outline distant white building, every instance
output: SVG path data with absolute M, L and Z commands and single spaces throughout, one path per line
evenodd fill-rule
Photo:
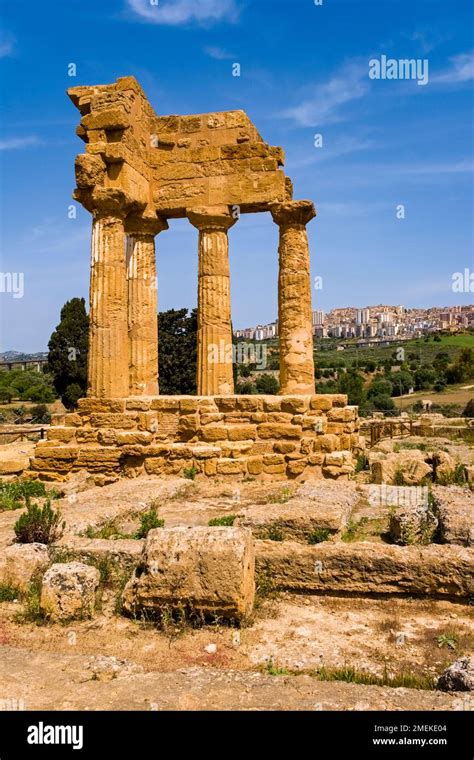
M 313 327 L 321 326 L 324 324 L 324 320 L 325 314 L 323 310 L 317 310 L 312 312 L 312 323 Z

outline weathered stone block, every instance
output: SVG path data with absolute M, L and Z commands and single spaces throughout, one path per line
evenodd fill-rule
M 255 440 L 257 435 L 256 428 L 254 425 L 247 425 L 233 425 L 228 427 L 228 438 L 232 441 L 236 441 Z
M 126 429 L 133 429 L 137 427 L 138 414 L 133 412 L 127 413 L 91 413 L 91 423 L 92 427 L 103 428 Z
M 471 547 L 474 543 L 474 493 L 465 488 L 452 486 L 448 489 L 438 486 L 433 486 L 433 493 L 435 501 L 434 510 L 439 520 L 440 532 L 440 538 L 442 542 Z
M 282 424 L 264 423 L 258 426 L 257 431 L 259 437 L 263 439 L 269 439 L 273 438 L 278 439 L 287 439 L 285 438 L 293 439 L 301 437 L 302 429 L 300 426 L 294 426 L 290 424 Z
M 73 441 L 75 437 L 76 433 L 76 427 L 51 427 L 47 432 L 47 439 L 52 441 L 56 441 L 65 443 L 69 443 Z
M 144 431 L 128 431 L 124 432 L 118 432 L 116 436 L 116 441 L 118 446 L 137 444 L 141 446 L 144 446 L 151 443 L 153 439 L 152 433 Z
M 310 408 L 314 410 L 327 411 L 332 408 L 332 396 L 328 395 L 315 395 L 311 397 L 310 402 Z
M 117 442 L 117 438 L 118 434 L 114 429 L 100 429 L 96 432 L 97 440 L 101 445 L 106 446 L 114 446 Z M 83 440 L 85 442 L 89 442 L 94 439 L 88 435 L 84 435 Z M 80 440 L 79 437 L 78 435 L 78 440 Z
M 154 475 L 161 474 L 164 470 L 165 465 L 167 461 L 165 457 L 150 457 L 145 460 L 145 469 L 148 475 Z
M 36 543 L 24 544 L 15 543 L 5 548 L 0 555 L 0 583 L 19 589 L 21 591 L 26 591 L 31 580 L 36 573 L 44 571 L 50 563 L 48 548 L 45 544 Z
M 217 471 L 219 474 L 232 475 L 237 475 L 245 472 L 245 461 L 236 459 L 221 458 L 217 463 Z
M 100 574 L 97 568 L 77 562 L 53 564 L 43 577 L 40 604 L 42 612 L 52 620 L 58 620 L 83 619 L 92 617 L 95 609 L 96 592 L 99 586 Z
M 149 399 L 134 398 L 130 398 L 126 400 L 126 411 L 136 411 L 145 412 L 150 410 L 151 406 L 151 400 Z
M 250 456 L 247 460 L 247 470 L 250 475 L 258 475 L 262 473 L 263 469 L 263 457 L 259 456 Z
M 224 413 L 201 413 L 200 418 L 201 425 L 207 425 L 219 422 L 224 419 Z
M 339 440 L 337 435 L 331 434 L 322 434 L 324 435 L 317 436 L 314 440 L 314 444 L 313 444 L 315 452 L 320 451 L 328 452 L 332 452 L 338 449 L 339 444 Z
M 307 459 L 299 459 L 297 460 L 293 460 L 287 463 L 286 473 L 291 477 L 296 477 L 300 475 L 305 471 L 307 464 Z
M 402 547 L 373 542 L 324 542 L 310 546 L 294 542 L 256 541 L 256 571 L 268 574 L 277 589 L 308 593 L 316 592 L 338 592 L 360 594 L 405 594 L 446 598 L 454 597 L 467 598 L 473 593 L 474 557 L 470 549 L 452 546 L 411 546 Z
M 281 403 L 281 411 L 293 414 L 299 414 L 307 411 L 309 407 L 310 397 L 302 396 L 283 396 Z
M 427 506 L 422 504 L 411 506 L 406 506 L 398 508 L 390 515 L 390 534 L 395 544 L 405 545 L 420 544 L 427 544 L 431 542 L 438 525 L 438 520 Z
M 228 429 L 222 425 L 206 425 L 202 430 L 202 437 L 204 441 L 215 442 L 213 441 L 226 440 L 228 437 Z
M 79 414 L 83 415 L 84 414 L 89 415 L 99 413 L 121 413 L 125 411 L 125 399 L 103 399 L 90 397 L 79 399 L 77 405 Z
M 184 415 L 192 414 L 197 412 L 199 407 L 199 400 L 196 398 L 185 398 L 180 400 L 179 407 L 180 413 Z
M 123 597 L 125 611 L 131 614 L 138 614 L 142 612 L 161 614 L 168 609 L 184 610 L 189 613 L 205 617 L 218 615 L 230 619 L 243 619 L 252 611 L 255 590 L 253 541 L 250 530 L 228 527 L 198 527 L 190 528 L 178 527 L 150 531 L 140 563 L 134 576 L 126 586 Z

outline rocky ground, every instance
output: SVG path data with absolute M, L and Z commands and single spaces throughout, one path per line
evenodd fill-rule
M 118 615 L 120 580 L 109 574 L 101 584 L 99 608 L 92 619 L 55 624 L 31 613 L 31 598 L 21 597 L 0 602 L 0 704 L 5 708 L 20 702 L 26 709 L 366 709 L 472 709 L 472 697 L 466 692 L 445 693 L 434 689 L 436 679 L 451 662 L 473 652 L 473 611 L 465 592 L 472 582 L 472 548 L 457 544 L 422 547 L 397 547 L 389 544 L 389 507 L 371 505 L 367 484 L 347 483 L 277 484 L 256 482 L 203 484 L 179 478 L 124 479 L 101 489 L 81 475 L 66 486 L 64 497 L 57 502 L 68 527 L 56 551 L 88 561 L 113 557 L 120 563 L 126 555 L 136 563 L 144 542 L 131 539 L 140 522 L 140 515 L 154 503 L 166 527 L 206 525 L 211 518 L 239 515 L 237 522 L 251 527 L 256 539 L 258 579 L 257 606 L 252 618 L 239 628 L 218 621 L 200 628 L 171 621 L 161 626 Z M 314 584 L 309 589 L 302 565 L 292 566 L 293 557 L 313 552 L 330 564 L 329 594 Z M 0 512 L 0 552 L 8 552 L 19 510 Z M 261 570 L 276 552 L 275 579 L 282 562 L 286 564 L 291 589 L 282 590 Z M 423 588 L 434 593 L 407 593 L 417 571 Z M 380 574 L 361 583 L 368 559 L 376 557 L 372 572 Z M 309 538 L 316 529 L 324 532 L 324 541 L 313 546 Z M 399 557 L 404 557 L 406 578 L 397 579 Z M 444 589 L 437 579 L 438 571 L 452 577 Z M 456 494 L 456 486 L 438 487 L 444 494 Z M 355 557 L 347 572 L 347 556 Z

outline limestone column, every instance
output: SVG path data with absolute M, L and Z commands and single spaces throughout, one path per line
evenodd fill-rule
M 198 260 L 198 325 L 197 348 L 197 395 L 231 395 L 234 391 L 233 374 L 230 287 L 230 278 L 227 230 L 237 221 L 230 213 L 227 206 L 188 210 L 187 215 L 190 221 L 199 231 Z
M 88 396 L 104 398 L 119 398 L 128 396 L 128 348 L 127 301 L 125 255 L 124 210 L 116 203 L 104 204 L 93 210 L 92 244 L 91 249 L 90 306 L 88 373 Z
M 279 243 L 278 319 L 279 325 L 280 367 L 280 394 L 311 394 L 315 392 L 312 325 L 311 282 L 309 250 L 306 225 L 317 214 L 311 201 L 290 201 L 273 204 L 270 208 L 274 222 L 279 225 L 280 236 Z
M 158 377 L 158 335 L 157 312 L 157 285 L 154 235 L 168 228 L 166 220 L 155 219 L 139 219 L 127 222 L 126 230 L 128 234 L 127 243 L 128 326 L 129 370 L 129 394 L 133 396 L 147 395 L 149 396 L 159 394 Z

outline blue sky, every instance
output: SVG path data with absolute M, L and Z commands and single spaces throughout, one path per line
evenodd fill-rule
M 323 289 L 313 291 L 313 308 L 390 303 L 418 306 L 473 303 L 474 293 L 452 293 L 452 273 L 473 267 L 473 86 L 474 72 L 473 7 L 470 0 L 324 0 L 320 6 L 312 0 L 160 0 L 156 6 L 152 0 L 0 0 L 1 22 L 0 45 L 0 230 L 1 272 L 24 272 L 24 298 L 1 292 L 2 332 L 1 350 L 44 350 L 66 299 L 88 294 L 90 215 L 79 206 L 76 220 L 67 218 L 74 182 L 74 158 L 84 147 L 75 132 L 80 116 L 64 92 L 69 86 L 113 82 L 118 76 L 135 75 L 158 114 L 245 109 L 268 143 L 285 147 L 286 173 L 294 180 L 295 198 L 313 199 L 319 216 L 308 226 L 313 276 L 322 276 Z M 230 232 L 233 324 L 236 328 L 273 320 L 277 315 L 278 231 L 268 214 L 244 216 Z M 160 310 L 196 306 L 197 274 L 197 231 L 185 220 L 176 220 L 157 239 Z M 424 87 L 412 80 L 370 80 L 369 61 L 384 54 L 393 59 L 428 59 L 429 81 Z M 77 77 L 68 77 L 68 63 L 76 63 Z M 242 76 L 232 77 L 232 64 L 239 62 Z M 398 205 L 405 205 L 405 219 L 396 218 Z M 323 147 L 315 148 L 315 134 L 322 134 Z

